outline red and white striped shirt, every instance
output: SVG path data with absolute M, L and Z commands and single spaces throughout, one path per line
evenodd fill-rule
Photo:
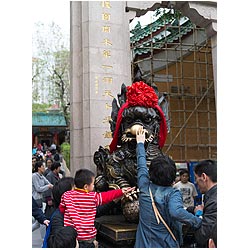
M 110 202 L 114 199 L 121 197 L 123 194 L 121 189 L 98 193 L 96 192 L 86 192 L 80 189 L 71 190 L 66 192 L 62 195 L 61 202 L 59 207 L 60 211 L 64 214 L 64 226 L 73 226 L 76 230 L 78 235 L 77 238 L 79 240 L 90 240 L 96 236 L 97 231 L 94 225 L 95 218 L 96 214 L 96 207 L 103 204 Z

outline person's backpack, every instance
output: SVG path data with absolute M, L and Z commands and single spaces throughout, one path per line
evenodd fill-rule
M 59 209 L 56 209 L 52 214 L 50 218 L 50 222 L 46 230 L 46 232 L 43 242 L 42 248 L 48 248 L 47 243 L 48 245 L 48 239 L 50 235 L 51 229 L 51 225 L 54 215 L 56 215 L 59 211 L 60 213 Z

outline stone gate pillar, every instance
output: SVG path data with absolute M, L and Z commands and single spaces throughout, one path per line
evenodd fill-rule
M 93 160 L 94 151 L 98 150 L 99 145 L 105 146 L 110 144 L 112 138 L 109 125 L 109 121 L 111 113 L 111 106 L 113 98 L 120 92 L 120 87 L 122 83 L 129 85 L 131 84 L 131 75 L 129 21 L 129 13 L 125 11 L 125 1 L 73 1 L 70 5 L 71 21 L 71 29 L 70 33 L 71 47 L 71 100 L 70 104 L 71 114 L 70 137 L 71 147 L 71 175 L 74 176 L 76 170 L 80 168 L 88 168 L 95 172 L 95 166 Z

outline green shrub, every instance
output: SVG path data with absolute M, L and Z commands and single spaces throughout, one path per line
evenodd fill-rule
M 67 142 L 65 142 L 61 144 L 61 152 L 68 168 L 70 171 L 70 144 Z

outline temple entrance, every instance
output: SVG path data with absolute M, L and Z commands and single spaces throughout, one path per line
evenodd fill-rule
M 42 146 L 44 143 L 49 146 L 50 144 L 51 146 L 51 140 L 46 140 L 42 139 L 41 142 Z
M 39 134 L 38 135 L 38 140 L 43 146 L 44 142 L 48 147 L 53 143 L 53 134 L 51 133 L 41 133 Z
M 67 129 L 66 122 L 64 116 L 60 113 L 33 113 L 32 116 L 32 131 L 33 135 L 32 142 L 32 147 L 35 143 L 35 145 L 46 143 L 48 147 L 53 143 L 59 146 L 60 145 L 65 141 L 65 133 Z

